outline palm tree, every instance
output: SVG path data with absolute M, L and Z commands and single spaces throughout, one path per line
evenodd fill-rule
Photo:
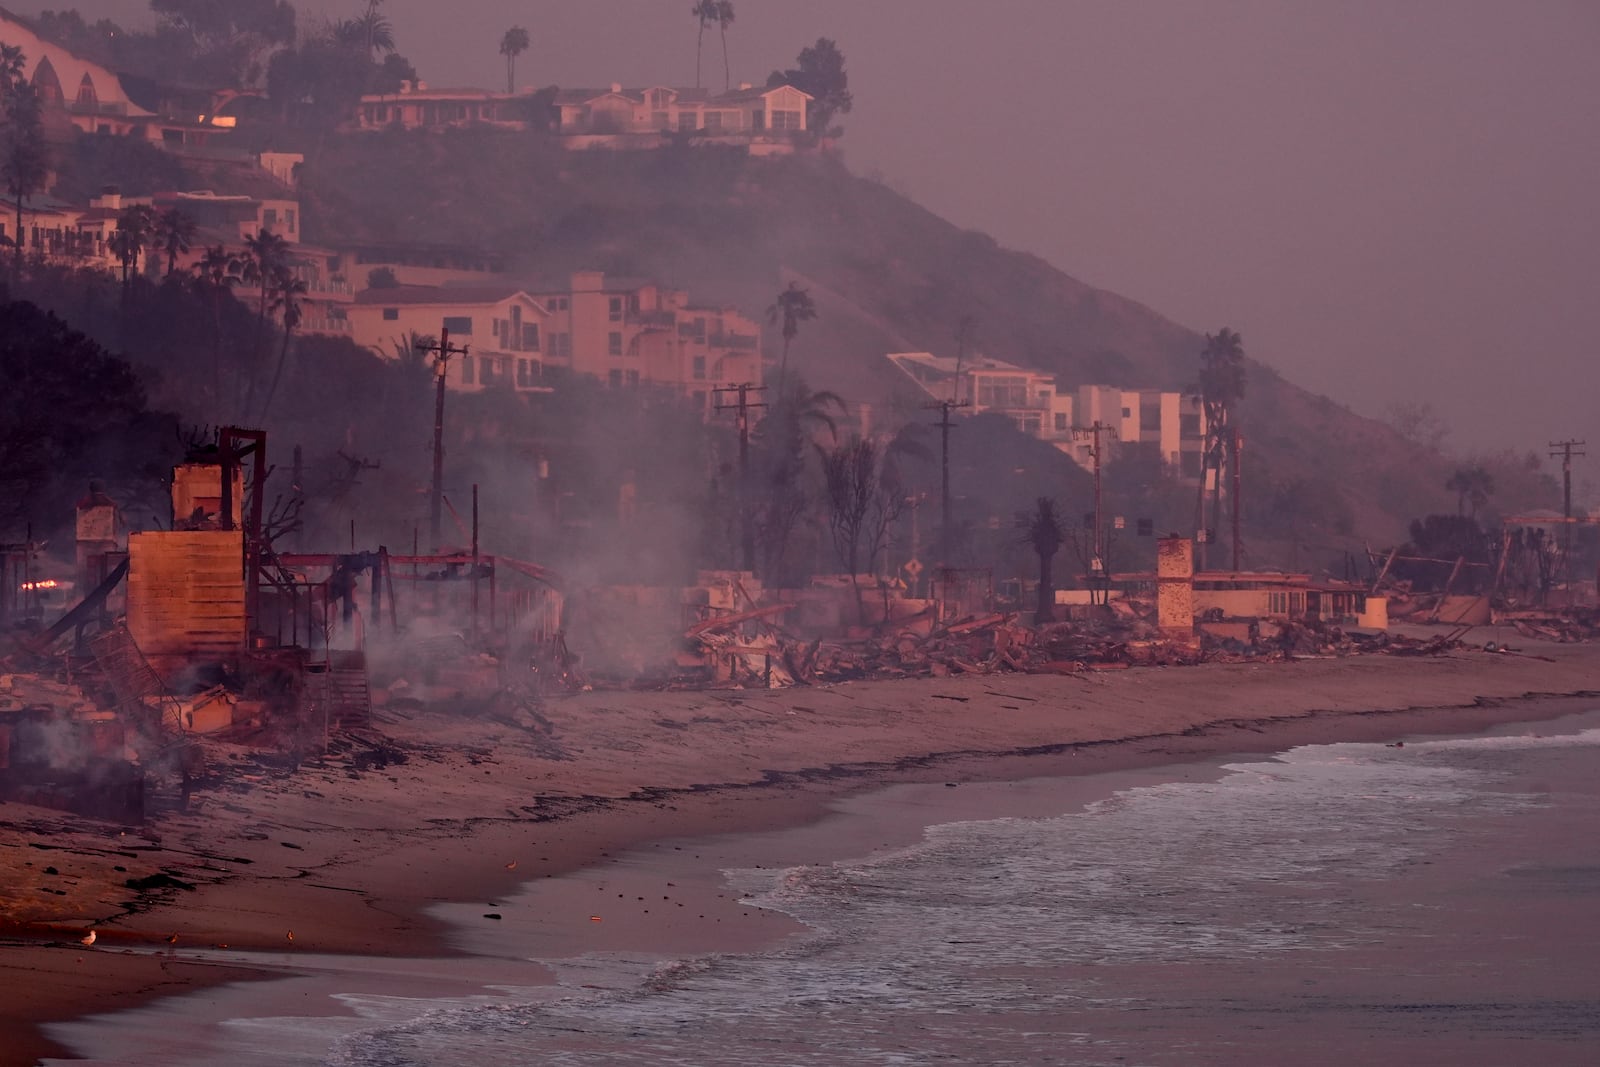
M 259 318 L 264 325 L 268 307 L 269 292 L 278 271 L 285 265 L 287 253 L 287 240 L 265 228 L 255 235 L 245 239 L 246 255 L 241 264 L 240 277 L 245 283 L 259 286 Z
M 220 404 L 221 393 L 222 337 L 221 311 L 224 299 L 241 279 L 242 264 L 239 256 L 216 244 L 208 248 L 194 266 L 196 291 L 203 295 L 211 306 L 213 317 L 213 404 Z
M 791 281 L 787 288 L 779 294 L 767 313 L 769 323 L 781 326 L 783 345 L 778 387 L 782 392 L 790 346 L 799 329 L 799 323 L 816 318 L 816 305 L 807 291 Z
M 280 267 L 273 276 L 273 310 L 281 313 L 283 326 L 280 353 L 271 383 L 263 403 L 259 418 L 264 420 L 269 410 L 283 373 L 293 333 L 302 320 L 303 312 L 301 299 L 307 292 L 306 282 L 295 276 L 285 267 Z
M 1463 468 L 1456 470 L 1445 484 L 1446 490 L 1458 493 L 1458 515 L 1466 514 L 1468 504 L 1471 508 L 1471 517 L 1475 520 L 1479 510 L 1495 492 L 1495 484 L 1492 476 L 1481 464 L 1470 468 Z
M 167 257 L 167 277 L 176 274 L 176 263 L 179 256 L 187 254 L 197 233 L 197 226 L 192 217 L 175 208 L 161 213 L 155 220 L 155 246 L 160 248 Z
M 696 61 L 696 79 L 695 86 L 698 90 L 701 86 L 701 56 L 705 29 L 711 24 L 720 22 L 719 0 L 697 0 L 690 14 L 696 18 L 698 27 Z
M 725 91 L 731 88 L 731 75 L 728 58 L 726 32 L 727 28 L 734 20 L 734 9 L 731 0 L 717 0 L 715 7 L 715 19 L 719 27 L 724 57 L 725 77 Z
M 1053 498 L 1038 497 L 1035 511 L 1019 513 L 1016 519 L 1016 526 L 1022 533 L 1022 540 L 1033 548 L 1039 559 L 1038 599 L 1034 619 L 1036 625 L 1054 622 L 1054 605 L 1053 558 L 1065 540 L 1065 533 Z
M 334 42 L 341 47 L 360 50 L 370 58 L 374 52 L 394 53 L 397 49 L 392 25 L 388 19 L 377 11 L 375 4 L 362 14 L 352 19 L 339 20 L 331 26 L 331 36 Z
M 516 57 L 530 48 L 530 38 L 527 30 L 519 26 L 514 26 L 505 32 L 500 42 L 499 52 L 506 57 L 507 67 L 507 95 L 514 92 L 514 74 Z
M 23 212 L 27 198 L 43 189 L 49 173 L 49 154 L 44 138 L 40 102 L 36 91 L 21 77 L 22 53 L 19 48 L 4 45 L 5 51 L 0 52 L 0 95 L 3 99 L 4 137 L 0 144 L 0 174 L 4 178 L 6 190 L 14 200 L 16 228 L 13 237 L 14 252 L 13 271 L 20 278 L 23 253 Z
M 779 383 L 775 396 L 754 433 L 755 456 L 740 495 L 746 502 L 761 551 L 759 574 L 772 585 L 783 581 L 784 562 L 793 532 L 809 506 L 805 467 L 807 454 L 820 445 L 825 431 L 827 440 L 837 444 L 838 436 L 834 412 L 845 412 L 845 402 L 829 391 L 812 391 L 798 374 L 795 378 Z
M 145 249 L 151 246 L 154 232 L 155 218 L 154 209 L 147 205 L 135 204 L 122 209 L 118 216 L 116 229 L 111 239 L 111 245 L 122 266 L 122 281 L 125 289 L 130 286 L 132 277 L 138 273 L 139 261 Z
M 1197 392 L 1201 399 L 1206 420 L 1206 439 L 1202 472 L 1197 492 L 1196 529 L 1204 526 L 1205 469 L 1215 469 L 1215 481 L 1213 485 L 1212 530 L 1216 529 L 1220 513 L 1220 502 L 1225 452 L 1237 431 L 1233 423 L 1234 409 L 1245 393 L 1244 358 L 1241 335 L 1225 327 L 1214 335 L 1206 335 L 1206 344 L 1201 354 L 1201 367 Z
M 254 236 L 245 238 L 246 254 L 241 264 L 241 281 L 259 287 L 259 295 L 256 358 L 258 362 L 264 358 L 267 335 L 267 317 L 270 295 L 275 279 L 287 266 L 287 240 L 263 228 Z M 248 413 L 253 406 L 256 377 L 252 372 L 243 405 L 243 410 Z

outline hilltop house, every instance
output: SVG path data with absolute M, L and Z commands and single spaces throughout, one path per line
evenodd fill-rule
M 226 134 L 233 122 L 215 122 L 209 108 L 153 110 L 136 102 L 129 92 L 129 84 L 134 81 L 38 36 L 27 24 L 0 7 L 0 43 L 21 47 L 24 55 L 24 75 L 40 94 L 47 127 L 67 124 L 86 133 L 134 137 L 169 147 L 204 145 L 215 136 Z
M 424 82 L 403 82 L 399 93 L 367 94 L 362 96 L 355 115 L 355 127 L 359 129 L 432 129 L 479 124 L 521 128 L 527 126 L 529 94 L 506 94 L 488 90 L 467 88 L 432 89 Z
M 1197 397 L 1173 391 L 1123 389 L 1104 385 L 1081 385 L 1075 393 L 1060 391 L 1054 376 L 980 355 L 967 358 L 958 368 L 956 359 L 919 352 L 889 354 L 887 358 L 934 400 L 954 400 L 971 413 L 992 412 L 1008 416 L 1022 432 L 1051 444 L 1086 469 L 1093 467 L 1093 437 L 1083 431 L 1097 423 L 1113 431 L 1121 453 L 1126 454 L 1131 446 L 1149 451 L 1182 477 L 1200 478 L 1204 428 L 1203 409 Z
M 806 131 L 808 94 L 789 85 L 758 89 L 744 82 L 735 90 L 678 89 L 666 87 L 627 88 L 616 82 L 607 89 L 562 89 L 556 94 L 557 128 L 572 147 L 626 145 L 631 138 L 658 144 L 666 133 L 691 134 L 703 139 L 762 144 L 775 150 L 792 143 L 789 133 Z
M 555 92 L 550 121 L 566 147 L 655 148 L 674 135 L 692 135 L 697 141 L 743 146 L 754 155 L 792 151 L 794 133 L 806 131 L 808 94 L 789 85 L 758 89 L 746 83 L 731 91 L 663 87 L 627 88 L 616 82 L 606 89 L 560 89 Z M 510 94 L 478 89 L 432 89 L 424 82 L 407 82 L 398 93 L 362 96 L 353 124 L 356 129 L 437 129 L 476 125 L 524 128 L 537 120 L 535 109 L 544 106 L 534 91 Z
M 389 358 L 411 333 L 437 336 L 442 328 L 449 330 L 452 343 L 469 346 L 468 356 L 450 362 L 446 385 L 462 391 L 496 386 L 523 391 L 545 390 L 564 373 L 587 374 L 615 387 L 654 385 L 672 389 L 709 410 L 713 389 L 762 379 L 758 326 L 733 310 L 691 305 L 687 294 L 647 282 L 608 279 L 600 272 L 578 272 L 559 288 L 539 285 L 403 286 L 362 290 L 347 310 L 353 340 Z

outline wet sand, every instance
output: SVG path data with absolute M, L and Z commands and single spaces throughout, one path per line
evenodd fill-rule
M 0 908 L 7 925 L 1 957 L 0 1064 L 28 1064 L 59 1053 L 32 1024 L 109 1011 L 179 991 L 238 980 L 247 974 L 226 950 L 207 951 L 210 962 L 120 950 L 222 945 L 297 955 L 362 954 L 420 959 L 485 950 L 454 938 L 436 906 L 459 902 L 484 914 L 524 882 L 588 868 L 641 845 L 806 823 L 841 795 L 896 782 L 1008 780 L 1174 763 L 1223 753 L 1276 751 L 1297 744 L 1479 730 L 1495 723 L 1548 718 L 1600 689 L 1600 661 L 1587 646 L 1539 644 L 1526 650 L 1555 661 L 1461 650 L 1440 658 L 1369 657 L 1095 673 L 1085 677 L 985 676 L 758 692 L 589 693 L 546 706 L 551 732 L 417 712 L 384 727 L 408 755 L 406 763 L 359 771 L 344 764 L 249 772 L 134 833 L 11 804 L 0 808 Z M 782 918 L 757 919 L 701 886 L 663 904 L 686 917 L 667 923 L 614 910 L 570 933 L 572 946 L 650 942 L 665 956 L 706 943 L 705 923 L 722 926 L 709 948 L 735 949 L 783 934 Z M 185 885 L 137 895 L 124 882 L 160 873 Z M 100 934 L 88 950 L 75 939 L 91 924 Z

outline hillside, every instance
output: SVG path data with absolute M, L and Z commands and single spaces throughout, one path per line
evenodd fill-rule
M 839 160 L 819 155 L 753 161 L 733 151 L 681 148 L 649 153 L 564 153 L 536 135 L 465 129 L 440 135 L 385 134 L 329 141 L 307 159 L 304 181 L 308 234 L 320 242 L 412 241 L 483 245 L 504 253 L 515 272 L 541 276 L 589 266 L 624 275 L 654 277 L 691 290 L 697 298 L 727 302 L 758 318 L 784 283 L 796 277 L 811 288 L 820 312 L 795 343 L 794 360 L 815 386 L 906 413 L 915 397 L 881 357 L 894 350 L 953 351 L 953 330 L 964 315 L 978 318 L 981 349 L 993 357 L 1053 372 L 1065 386 L 1091 382 L 1183 389 L 1194 380 L 1203 337 L 1133 300 L 1084 284 L 1034 256 L 1007 250 L 983 234 L 957 228 L 883 185 L 851 175 Z M 1302 509 L 1300 536 L 1331 550 L 1399 538 L 1411 517 L 1456 506 L 1442 486 L 1459 462 L 1410 443 L 1392 429 L 1293 385 L 1263 363 L 1252 361 L 1241 419 L 1246 435 L 1247 501 L 1259 525 L 1270 525 L 1276 505 Z M 1503 462 L 1496 504 L 1503 510 L 1549 503 L 1547 483 Z M 1259 556 L 1272 554 L 1271 538 L 1257 538 Z

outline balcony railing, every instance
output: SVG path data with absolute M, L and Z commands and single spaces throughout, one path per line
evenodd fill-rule
M 351 324 L 349 320 L 344 318 L 320 317 L 312 317 L 308 316 L 301 321 L 299 328 L 302 333 L 339 334 L 346 334 L 351 332 Z
M 759 338 L 754 335 L 747 335 L 729 332 L 712 334 L 707 340 L 708 344 L 713 347 L 750 351 L 756 350 L 759 345 Z

